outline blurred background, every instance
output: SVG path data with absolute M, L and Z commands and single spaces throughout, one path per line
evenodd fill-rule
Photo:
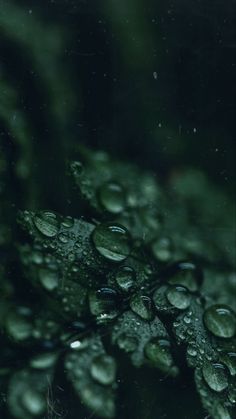
M 184 166 L 192 166 L 202 169 L 217 183 L 231 192 L 235 182 L 235 125 L 234 121 L 235 91 L 235 2 L 195 0 L 150 1 L 138 0 L 96 0 L 43 0 L 39 2 L 22 0 L 1 0 L 0 27 L 0 103 L 1 149 L 10 159 L 12 176 L 18 184 L 16 196 L 21 188 L 21 197 L 30 201 L 30 206 L 46 206 L 64 210 L 64 195 L 67 186 L 64 175 L 64 166 L 67 159 L 75 158 L 79 143 L 97 149 L 104 149 L 121 158 L 134 161 L 154 171 L 161 177 L 173 170 L 179 170 Z

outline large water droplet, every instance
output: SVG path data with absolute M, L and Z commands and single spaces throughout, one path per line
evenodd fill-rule
M 186 309 L 190 304 L 190 296 L 188 291 L 185 287 L 176 285 L 177 286 L 171 286 L 167 289 L 166 294 L 166 296 L 170 304 L 171 304 L 175 307 L 182 310 Z
M 98 252 L 107 259 L 108 259 L 114 262 L 121 262 L 130 255 L 131 249 L 131 239 L 129 234 L 125 227 L 118 224 L 108 223 L 98 225 L 93 232 L 92 237 L 93 242 Z
M 41 211 L 37 213 L 36 213 L 33 219 L 35 225 L 40 232 L 41 233 L 45 236 L 50 237 L 54 237 L 58 234 L 59 228 L 59 222 L 57 217 L 55 213 L 47 211 Z
M 234 336 L 236 331 L 236 317 L 234 313 L 231 308 L 225 305 L 214 305 L 205 310 L 204 317 L 204 322 L 209 331 L 218 337 L 225 338 L 230 338 Z
M 123 267 L 122 267 L 117 271 L 115 279 L 116 279 L 117 284 L 122 291 L 127 292 L 132 289 L 133 285 L 134 287 L 134 282 L 136 277 L 136 273 L 135 272 L 131 267 L 125 266 Z
M 101 384 L 105 385 L 109 385 L 113 383 L 115 381 L 116 373 L 116 364 L 114 358 L 111 357 L 107 355 L 101 355 L 93 359 L 91 366 L 91 374 L 92 378 Z
M 110 182 L 105 184 L 100 188 L 99 193 L 99 199 L 103 207 L 108 211 L 112 213 L 117 214 L 121 212 L 125 208 L 126 202 L 126 197 L 124 189 L 122 186 L 114 182 Z
M 212 363 L 209 362 L 205 363 L 202 369 L 203 376 L 206 382 L 211 389 L 217 392 L 220 392 L 224 390 L 228 387 L 228 382 L 227 371 L 225 367 L 221 364 L 217 363 Z
M 145 295 L 140 295 L 138 294 L 131 298 L 130 305 L 132 311 L 139 315 L 139 316 L 145 320 L 151 320 L 154 316 L 152 305 L 152 301 L 151 298 Z

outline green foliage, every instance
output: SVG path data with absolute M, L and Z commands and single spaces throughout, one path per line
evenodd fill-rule
M 162 399 L 167 398 L 170 405 L 170 382 L 176 388 L 195 382 L 196 399 L 201 399 L 204 416 L 209 414 L 213 419 L 231 419 L 235 418 L 236 340 L 235 297 L 236 292 L 235 257 L 235 206 L 231 198 L 213 184 L 201 170 L 171 170 L 164 180 L 130 162 L 118 161 L 102 151 L 92 151 L 77 144 L 70 129 L 76 100 L 80 101 L 80 89 L 74 89 L 69 69 L 65 69 L 63 52 L 72 39 L 58 27 L 39 20 L 35 15 L 11 2 L 4 2 L 0 16 L 1 45 L 9 45 L 9 58 L 14 50 L 19 71 L 12 72 L 8 60 L 1 62 L 0 99 L 0 121 L 2 125 L 0 151 L 0 326 L 1 330 L 0 391 L 0 416 L 4 419 L 54 419 L 65 415 L 69 418 L 82 417 L 120 418 L 129 415 L 127 406 L 140 399 L 140 405 L 132 413 L 138 418 L 148 417 L 148 407 L 155 396 L 157 406 L 152 418 L 166 415 Z M 151 31 L 146 43 L 142 43 L 145 30 L 145 20 L 141 9 L 137 12 L 138 20 L 128 27 L 121 8 L 116 12 L 108 6 L 105 13 L 111 20 L 118 38 L 126 66 L 132 72 L 139 67 L 141 79 L 144 73 L 152 75 L 155 62 L 146 63 L 142 56 L 147 48 L 154 48 Z M 148 89 L 138 89 L 141 103 L 139 113 L 143 115 L 145 131 L 151 129 L 156 115 L 156 107 L 146 108 Z M 158 139 L 158 147 L 175 134 L 169 126 L 159 138 L 160 128 L 155 125 L 150 140 Z M 181 136 L 170 146 L 173 154 L 188 148 Z M 183 393 L 184 414 L 190 418 L 195 412 Z M 68 168 L 73 186 L 68 186 L 65 174 L 65 161 L 74 159 Z M 179 402 L 171 392 L 174 413 Z M 43 209 L 48 202 L 57 205 L 48 210 Z M 165 57 L 166 46 L 159 55 Z M 133 38 L 139 40 L 133 48 Z M 128 396 L 123 407 L 125 391 Z M 21 76 L 27 68 L 27 77 Z M 135 35 L 130 38 L 130 28 Z M 59 390 L 60 396 L 52 397 Z
M 84 163 L 75 162 L 71 165 L 73 176 L 83 195 L 90 202 L 91 212 L 90 221 L 60 215 L 51 211 L 24 211 L 19 214 L 19 221 L 28 235 L 27 243 L 20 242 L 18 248 L 26 277 L 38 302 L 25 304 L 21 301 L 7 308 L 3 325 L 6 341 L 15 345 L 37 348 L 36 360 L 25 360 L 21 370 L 12 373 L 9 367 L 8 405 L 13 416 L 19 419 L 41 417 L 47 409 L 42 394 L 47 392 L 46 378 L 51 383 L 53 369 L 59 356 L 63 360 L 67 377 L 83 404 L 100 417 L 108 418 L 116 416 L 115 410 L 117 385 L 116 372 L 119 368 L 119 353 L 124 352 L 135 367 L 147 366 L 175 379 L 186 365 L 195 371 L 196 388 L 205 408 L 214 419 L 232 418 L 235 401 L 235 347 L 236 317 L 231 305 L 230 291 L 225 283 L 225 301 L 216 305 L 217 295 L 221 293 L 221 286 L 214 288 L 214 296 L 204 294 L 204 274 L 211 276 L 216 271 L 225 277 L 233 271 L 233 258 L 224 252 L 225 230 L 219 229 L 217 243 L 210 244 L 204 240 L 205 225 L 200 217 L 210 221 L 213 229 L 225 215 L 209 211 L 203 196 L 212 189 L 210 185 L 195 174 L 184 174 L 177 179 L 172 180 L 165 193 L 152 175 L 144 173 L 135 166 L 113 161 L 103 153 L 93 153 L 86 151 L 81 154 Z M 187 180 L 195 185 L 193 195 L 184 192 L 188 185 Z M 200 214 L 197 220 L 190 220 L 195 211 Z M 219 198 L 211 190 L 212 201 Z M 179 363 L 181 353 L 187 361 Z

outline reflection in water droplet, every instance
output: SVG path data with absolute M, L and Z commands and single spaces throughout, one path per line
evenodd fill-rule
M 107 223 L 98 225 L 93 232 L 92 237 L 93 242 L 98 252 L 107 259 L 116 262 L 120 262 L 129 256 L 131 249 L 131 241 L 130 236 L 126 228 L 118 224 Z
M 107 355 L 102 355 L 93 359 L 91 366 L 91 375 L 95 381 L 96 380 L 99 383 L 104 385 L 108 385 L 112 384 L 115 380 L 116 372 L 116 364 L 114 358 L 111 357 Z
M 236 317 L 234 313 L 231 308 L 225 305 L 213 305 L 206 309 L 204 316 L 204 322 L 208 330 L 216 336 L 223 338 L 230 338 L 234 336 L 236 331 Z
M 217 391 L 215 392 L 220 392 L 227 388 L 228 386 L 228 382 L 227 371 L 225 367 L 222 364 L 218 363 L 212 363 L 208 362 L 206 363 L 205 363 L 202 369 L 203 376 L 206 382 L 212 390 Z

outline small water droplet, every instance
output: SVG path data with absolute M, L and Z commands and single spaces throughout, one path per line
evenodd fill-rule
M 188 356 L 189 355 L 195 357 L 197 356 L 197 349 L 195 345 L 189 345 L 187 349 Z
M 125 266 L 123 266 L 117 271 L 115 279 L 116 279 L 117 284 L 122 291 L 127 292 L 131 289 L 133 288 L 136 275 L 135 271 L 131 267 Z
M 58 287 L 59 283 L 58 276 L 56 272 L 55 271 L 51 271 L 47 269 L 40 269 L 39 274 L 39 278 L 40 282 L 43 286 L 43 287 L 49 291 L 51 291 Z
M 97 290 L 92 290 L 89 294 L 89 305 L 91 313 L 96 316 L 100 321 L 105 320 L 113 319 L 117 314 L 117 309 L 120 299 L 120 298 L 117 292 L 111 288 L 107 287 L 103 287 Z
M 139 316 L 145 320 L 151 320 L 154 316 L 152 305 L 152 301 L 151 298 L 145 295 L 140 295 L 138 294 L 131 298 L 130 305 L 132 311 L 139 315 Z
M 131 239 L 129 234 L 125 227 L 118 224 L 107 223 L 98 225 L 93 232 L 92 237 L 93 242 L 98 252 L 107 259 L 116 262 L 120 262 L 127 258 L 131 251 Z

